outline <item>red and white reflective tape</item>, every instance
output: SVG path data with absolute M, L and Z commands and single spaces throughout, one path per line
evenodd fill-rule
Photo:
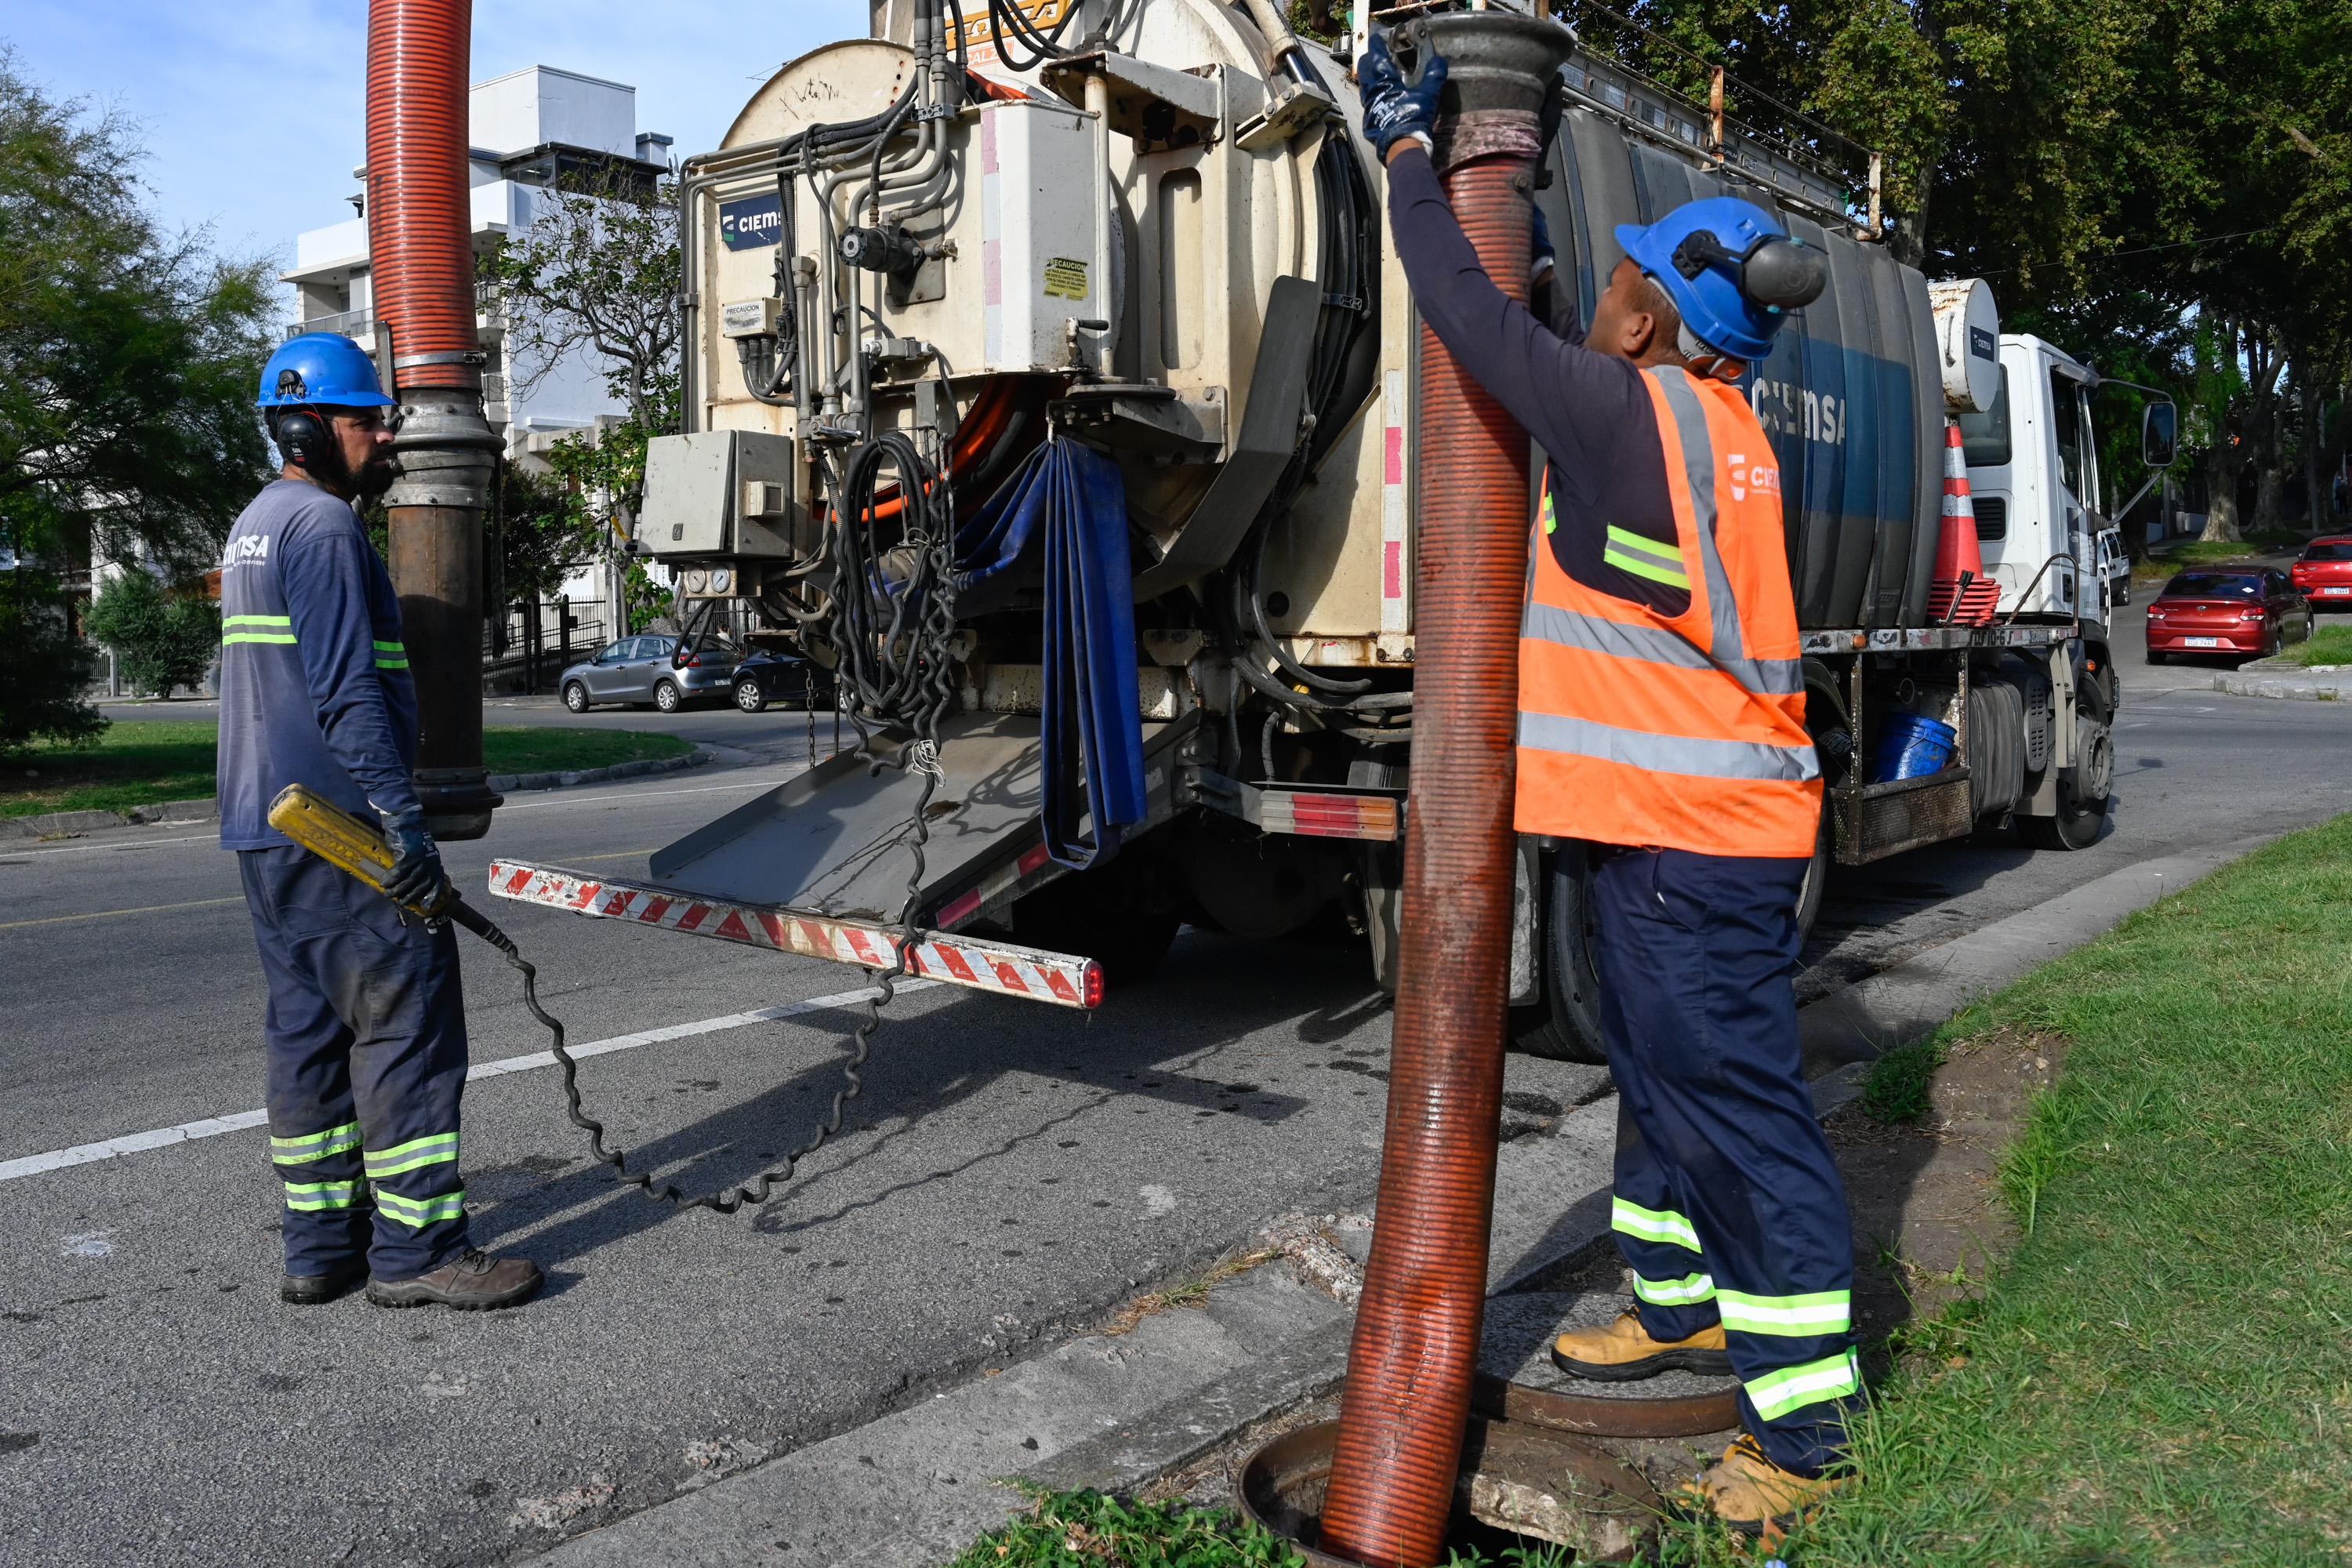
M 1382 449 L 1381 525 L 1381 633 L 1405 633 L 1412 629 L 1410 607 L 1411 563 L 1408 558 L 1407 491 L 1405 479 L 1406 386 L 1402 369 L 1384 373 L 1383 394 L 1384 441 Z
M 895 933 L 884 927 L 793 909 L 697 899 L 672 889 L 498 858 L 491 863 L 488 889 L 493 896 L 603 919 L 618 920 L 877 970 L 891 966 Z M 1097 1007 L 1104 993 L 1100 966 L 1091 959 L 1002 943 L 985 943 L 927 930 L 907 952 L 907 971 L 940 983 L 1081 1009 Z
M 1259 800 L 1259 826 L 1267 833 L 1386 841 L 1398 838 L 1398 802 L 1388 796 L 1340 795 L 1265 789 Z
M 1031 847 L 1014 860 L 989 873 L 979 885 L 947 903 L 939 910 L 940 925 L 951 930 L 976 914 L 988 904 L 1046 866 L 1050 856 L 1042 843 Z

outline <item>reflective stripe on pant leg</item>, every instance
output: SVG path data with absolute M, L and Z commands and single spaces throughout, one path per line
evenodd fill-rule
M 1782 1297 L 1763 1296 L 1725 1289 L 1719 1292 L 1721 1317 L 1727 1331 L 1799 1338 L 1846 1333 L 1851 1327 L 1851 1291 L 1841 1290 Z
M 272 1136 L 270 1140 L 271 1157 L 275 1163 L 303 1163 L 323 1159 L 358 1146 L 362 1140 L 359 1122 L 352 1121 L 319 1132 L 289 1138 Z
M 289 1181 L 283 1182 L 287 1208 L 303 1212 L 343 1211 L 360 1207 L 366 1202 L 367 1189 L 364 1181 L 354 1179 L 299 1183 Z
M 1716 1300 L 1718 1294 L 1714 1281 L 1706 1273 L 1697 1271 L 1675 1279 L 1651 1279 L 1636 1271 L 1634 1278 L 1634 1294 L 1643 1302 L 1663 1306 L 1684 1306 Z M 1727 1308 L 1724 1312 L 1724 1321 L 1728 1325 L 1730 1318 Z
M 379 1216 L 420 1230 L 444 1220 L 457 1219 L 464 1217 L 465 1193 L 462 1188 L 423 1200 L 412 1199 L 378 1187 L 375 1198 Z
M 1650 1209 L 1616 1196 L 1612 1198 L 1612 1230 L 1648 1240 L 1682 1246 L 1695 1252 L 1701 1250 L 1696 1230 L 1688 1217 L 1675 1211 Z
M 375 1181 L 439 1163 L 455 1163 L 458 1157 L 459 1133 L 454 1131 L 413 1140 L 389 1149 L 363 1152 L 367 1176 Z
M 1861 1390 L 1857 1355 L 1850 1349 L 1818 1360 L 1781 1368 L 1743 1383 L 1743 1390 L 1763 1421 L 1773 1423 L 1810 1405 L 1850 1398 Z

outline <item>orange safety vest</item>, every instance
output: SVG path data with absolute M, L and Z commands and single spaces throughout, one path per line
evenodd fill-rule
M 1659 426 L 1679 544 L 1678 561 L 1658 544 L 1612 530 L 1611 553 L 1640 561 L 1643 574 L 1690 588 L 1688 610 L 1675 617 L 1581 584 L 1562 570 L 1544 538 L 1554 525 L 1548 465 L 1535 537 L 1520 647 L 1517 828 L 1618 845 L 1673 847 L 1721 856 L 1790 858 L 1812 854 L 1822 805 L 1819 763 L 1805 724 L 1798 631 L 1786 559 L 1778 464 L 1751 408 L 1737 388 L 1666 366 L 1644 373 Z

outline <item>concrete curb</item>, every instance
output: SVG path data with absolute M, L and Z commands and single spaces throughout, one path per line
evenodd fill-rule
M 502 794 L 572 787 L 685 770 L 708 764 L 719 758 L 718 749 L 699 742 L 687 754 L 668 758 L 641 761 L 592 769 L 489 776 L 488 783 L 492 791 Z
M 2243 670 L 2217 672 L 2212 679 L 2212 689 L 2221 693 L 2248 697 L 2322 701 L 2352 700 L 2352 679 L 2328 674 L 2299 678 Z
M 1131 1489 L 1189 1463 L 1262 1423 L 1342 1384 L 1353 1316 L 1283 1267 L 1260 1267 L 1213 1289 L 1201 1309 L 1160 1312 L 1122 1337 L 1087 1336 L 1024 1363 L 553 1547 L 544 1560 L 569 1568 L 628 1568 L 649 1560 L 681 1568 L 755 1563 L 896 1567 L 945 1562 L 1022 1506 L 1016 1493 L 988 1479 L 1015 1478 L 1047 1488 Z M 1817 1113 L 1826 1116 L 1858 1095 L 1870 1056 L 1927 1034 L 1968 1005 L 2268 840 L 2262 835 L 2129 867 L 1923 953 L 1800 1010 Z M 1616 1111 L 1613 1095 L 1575 1106 L 1541 1134 L 1516 1138 L 1499 1150 L 1489 1294 L 1502 1293 L 1606 1243 Z M 1553 1074 L 1570 1103 L 1577 1068 L 1513 1057 L 1514 1077 Z
M 126 812 L 100 811 L 67 812 L 0 819 L 0 837 L 31 837 L 157 824 L 196 824 L 218 820 L 216 797 L 133 807 Z M 504 794 L 582 786 L 685 770 L 720 761 L 721 749 L 698 743 L 689 753 L 669 758 L 642 761 L 585 770 L 489 776 L 487 784 L 495 792 Z

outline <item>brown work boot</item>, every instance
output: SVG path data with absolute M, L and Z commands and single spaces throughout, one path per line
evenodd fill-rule
M 440 1303 L 459 1310 L 494 1310 L 518 1304 L 536 1294 L 545 1281 L 538 1264 L 526 1258 L 497 1258 L 474 1247 L 438 1268 L 408 1279 L 389 1281 L 371 1279 L 367 1287 L 367 1298 L 376 1305 L 402 1308 Z
M 1855 1479 L 1852 1474 L 1808 1479 L 1780 1468 L 1769 1458 L 1752 1435 L 1744 1433 L 1727 1447 L 1718 1463 L 1674 1490 L 1669 1500 L 1688 1512 L 1712 1516 L 1733 1530 L 1773 1542 L 1834 1494 L 1852 1487 Z
M 1637 1311 L 1628 1310 L 1606 1328 L 1569 1331 L 1558 1335 L 1550 1354 L 1555 1365 L 1576 1376 L 1597 1381 L 1635 1381 L 1674 1369 L 1719 1376 L 1731 1371 L 1723 1328 L 1718 1322 L 1676 1342 L 1654 1340 L 1643 1327 Z

